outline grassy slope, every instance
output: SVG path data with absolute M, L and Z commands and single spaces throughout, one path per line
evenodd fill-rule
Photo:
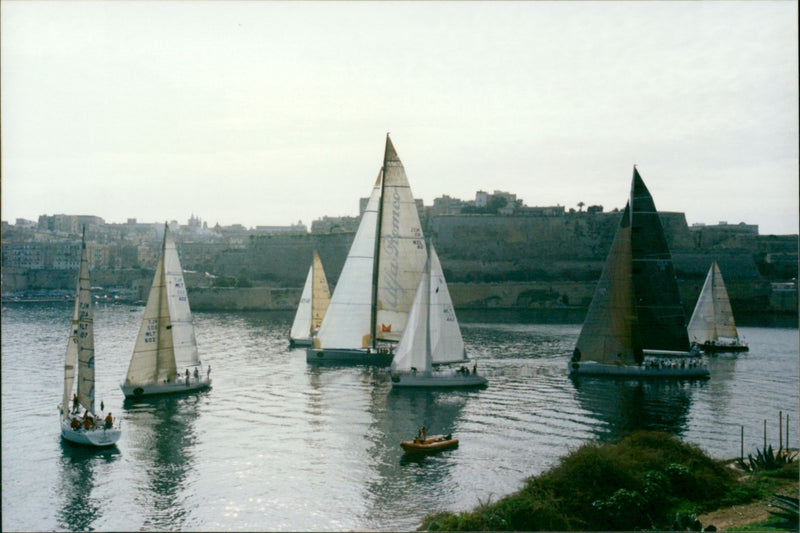
M 494 503 L 484 503 L 474 510 L 455 514 L 447 512 L 426 516 L 420 529 L 431 530 L 525 530 L 622 530 L 671 528 L 677 513 L 692 515 L 750 502 L 766 495 L 769 489 L 752 482 L 742 483 L 738 473 L 724 464 L 710 458 L 696 446 L 686 444 L 672 436 L 655 432 L 637 432 L 613 444 L 586 444 L 563 458 L 556 467 L 536 477 L 528 479 L 521 490 Z

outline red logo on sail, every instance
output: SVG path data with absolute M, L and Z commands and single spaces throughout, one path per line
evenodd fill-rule
M 388 326 L 384 324 L 381 324 L 381 332 L 391 332 L 391 324 L 388 325 Z

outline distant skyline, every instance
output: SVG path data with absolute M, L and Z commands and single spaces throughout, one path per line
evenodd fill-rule
M 756 223 L 761 234 L 798 234 L 798 35 L 796 2 L 206 2 L 100 2 L 0 0 L 2 220 L 36 219 L 43 214 L 91 214 L 110 222 L 186 220 L 193 214 L 212 225 L 283 226 L 330 216 L 357 216 L 359 199 L 368 195 L 380 168 L 387 130 L 405 167 L 414 196 L 428 205 L 442 194 L 470 201 L 478 190 L 511 192 L 530 206 L 601 204 L 606 211 L 624 207 L 635 163 L 660 210 L 685 212 L 688 224 Z

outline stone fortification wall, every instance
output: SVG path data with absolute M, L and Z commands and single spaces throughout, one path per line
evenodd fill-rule
M 212 310 L 241 311 L 270 310 L 291 310 L 296 309 L 302 292 L 301 288 L 250 287 L 252 288 L 189 288 L 188 295 L 192 309 L 197 311 Z

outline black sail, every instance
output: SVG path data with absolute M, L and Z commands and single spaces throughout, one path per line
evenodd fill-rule
M 662 225 L 652 197 L 635 167 L 634 166 L 630 200 L 631 212 L 631 223 L 632 269 L 636 314 L 638 318 L 638 326 L 644 350 L 688 351 L 690 347 L 687 331 L 685 317 L 671 255 L 664 234 Z

